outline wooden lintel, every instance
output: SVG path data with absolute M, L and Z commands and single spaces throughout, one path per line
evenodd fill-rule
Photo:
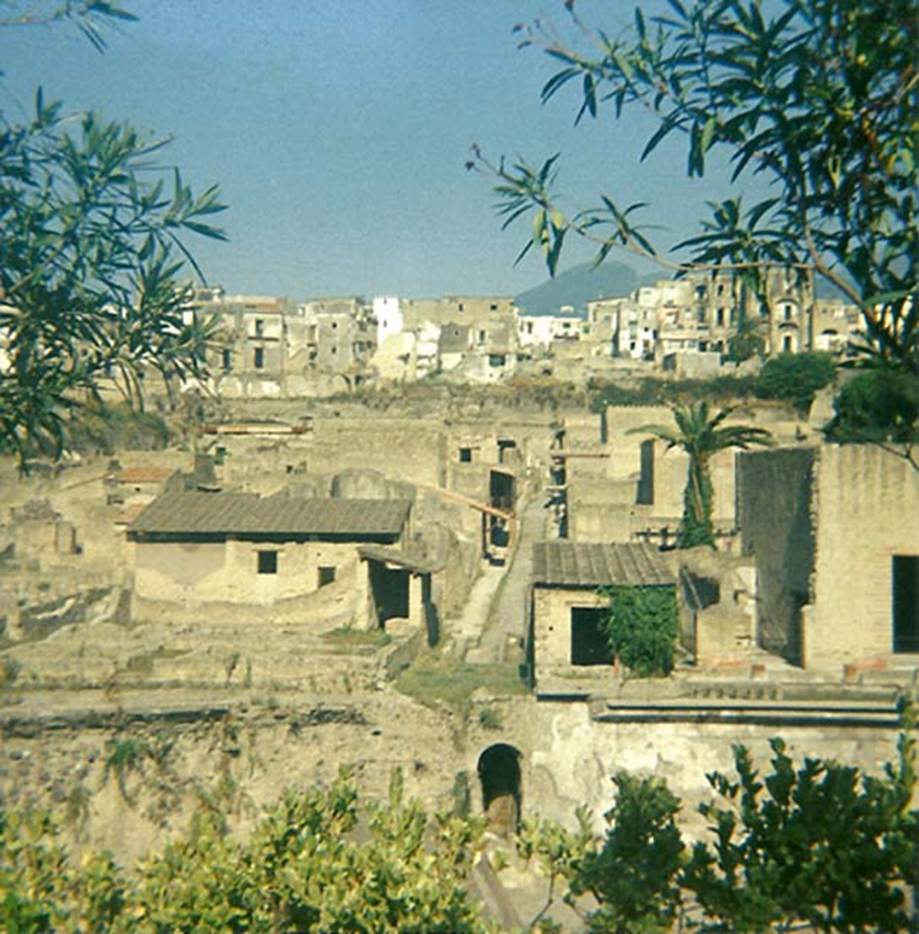
M 472 499 L 463 495 L 438 486 L 427 484 L 416 484 L 419 488 L 427 490 L 448 499 L 462 504 L 488 515 L 494 516 L 505 521 L 510 521 L 516 514 L 512 511 L 502 510 Z

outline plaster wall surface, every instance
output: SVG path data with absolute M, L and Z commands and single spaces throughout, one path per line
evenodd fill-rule
M 857 765 L 870 773 L 879 774 L 884 763 L 895 759 L 897 734 L 894 729 L 852 728 L 833 726 L 782 726 L 704 723 L 602 723 L 591 719 L 588 704 L 528 700 L 518 702 L 516 736 L 507 740 L 521 750 L 523 817 L 538 814 L 574 827 L 574 808 L 585 804 L 592 810 L 597 831 L 604 830 L 602 815 L 613 803 L 612 775 L 621 770 L 662 778 L 683 801 L 684 828 L 691 836 L 703 836 L 706 823 L 695 810 L 698 804 L 714 797 L 704 776 L 715 770 L 734 776 L 732 745 L 738 742 L 748 746 L 760 771 L 768 771 L 771 752 L 767 741 L 780 734 L 797 764 L 806 756 L 830 758 Z
M 321 588 L 324 598 L 336 595 L 340 613 L 351 607 L 355 612 L 366 598 L 366 575 L 360 573 L 355 544 L 319 542 L 269 544 L 246 541 L 230 540 L 224 543 L 174 543 L 134 542 L 134 585 L 133 618 L 175 618 L 177 614 L 196 615 L 206 610 L 210 618 L 247 618 L 264 623 L 309 614 L 311 601 L 305 599 L 319 591 L 319 567 L 335 567 L 335 581 Z M 277 551 L 277 574 L 258 573 L 258 551 Z

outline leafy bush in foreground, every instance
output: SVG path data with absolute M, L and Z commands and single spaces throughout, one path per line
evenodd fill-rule
M 261 821 L 245 843 L 227 836 L 220 815 L 204 809 L 197 814 L 189 834 L 140 862 L 129 876 L 116 867 L 109 854 L 90 854 L 78 868 L 69 865 L 52 819 L 38 812 L 0 813 L 0 927 L 5 931 L 65 930 L 152 931 L 218 931 L 477 932 L 490 930 L 467 893 L 466 880 L 478 849 L 482 828 L 480 821 L 439 816 L 430 822 L 418 802 L 404 802 L 399 772 L 393 775 L 388 803 L 360 804 L 353 784 L 343 776 L 329 790 L 290 791 Z
M 709 837 L 687 851 L 675 825 L 680 802 L 658 777 L 641 778 L 623 773 L 616 774 L 617 802 L 605 816 L 610 827 L 602 841 L 584 834 L 588 817 L 579 812 L 580 832 L 567 834 L 555 825 L 529 821 L 523 828 L 519 850 L 525 859 L 538 854 L 550 879 L 568 881 L 559 894 L 576 909 L 580 894 L 591 893 L 600 907 L 581 912 L 590 931 L 627 934 L 660 932 L 691 929 L 711 932 L 820 931 L 897 931 L 910 929 L 905 886 L 919 886 L 919 811 L 909 809 L 915 785 L 914 719 L 906 712 L 896 762 L 885 766 L 882 777 L 864 775 L 858 768 L 826 760 L 807 758 L 796 768 L 780 739 L 772 739 L 771 771 L 761 777 L 746 747 L 734 746 L 735 777 L 715 772 L 706 777 L 717 798 L 699 805 L 699 812 L 708 820 Z
M 919 884 L 919 812 L 909 809 L 915 784 L 914 723 L 905 715 L 896 760 L 879 776 L 868 776 L 851 766 L 808 757 L 797 767 L 775 738 L 770 771 L 761 777 L 745 747 L 734 747 L 735 776 L 714 772 L 707 777 L 716 797 L 698 808 L 709 824 L 709 837 L 687 850 L 676 821 L 682 804 L 661 779 L 618 773 L 613 779 L 618 792 L 603 839 L 592 834 L 588 812 L 578 810 L 579 830 L 572 834 L 551 821 L 525 821 L 518 838 L 519 855 L 539 862 L 547 879 L 548 898 L 528 929 L 553 929 L 548 914 L 559 896 L 581 913 L 589 931 L 629 934 L 682 930 L 756 932 L 809 928 L 823 931 L 908 930 L 904 887 Z M 128 874 L 107 853 L 86 853 L 79 866 L 71 865 L 51 817 L 38 811 L 0 811 L 0 929 L 6 932 L 46 931 L 169 932 L 177 931 L 488 932 L 497 929 L 481 918 L 469 892 L 469 876 L 482 842 L 482 820 L 443 816 L 429 820 L 417 802 L 404 802 L 400 772 L 395 772 L 387 802 L 361 804 L 353 784 L 344 775 L 329 788 L 286 793 L 243 842 L 228 836 L 220 808 L 204 807 L 196 814 L 188 834 L 138 863 Z M 596 902 L 584 910 L 583 894 L 591 894 Z

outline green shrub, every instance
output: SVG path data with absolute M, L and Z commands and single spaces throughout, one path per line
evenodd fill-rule
M 589 405 L 591 412 L 600 413 L 608 406 L 635 405 L 663 405 L 701 401 L 729 402 L 750 397 L 754 393 L 755 379 L 747 375 L 724 374 L 707 379 L 683 379 L 673 380 L 654 377 L 644 377 L 637 381 L 632 380 L 627 385 L 595 379 L 588 381 Z
M 443 931 L 487 934 L 495 928 L 480 918 L 480 908 L 468 892 L 467 881 L 481 847 L 484 821 L 439 815 L 430 819 L 418 802 L 403 798 L 401 777 L 395 773 L 386 802 L 361 802 L 352 783 L 344 775 L 328 789 L 292 789 L 267 812 L 244 842 L 226 834 L 222 805 L 198 810 L 190 833 L 172 840 L 162 852 L 150 854 L 129 873 L 119 868 L 108 854 L 87 853 L 76 867 L 58 840 L 58 829 L 46 813 L 0 810 L 0 929 L 13 931 L 352 931 Z
M 823 352 L 793 354 L 787 353 L 771 358 L 765 363 L 754 383 L 755 394 L 761 398 L 783 401 L 793 404 L 799 412 L 804 413 L 809 409 L 817 391 L 832 383 L 835 373 L 835 365 L 832 355 Z
M 675 821 L 681 807 L 680 799 L 670 791 L 664 781 L 657 777 L 643 778 L 621 771 L 612 778 L 617 790 L 616 802 L 605 817 L 610 826 L 602 846 L 574 863 L 572 890 L 576 896 L 590 891 L 601 905 L 589 918 L 589 930 L 598 932 L 617 931 L 663 932 L 670 931 L 677 912 L 681 894 L 677 879 L 684 847 Z
M 876 442 L 913 443 L 917 441 L 919 414 L 919 380 L 912 374 L 879 370 L 868 370 L 856 376 L 844 385 L 834 401 L 835 415 L 825 428 L 828 439 L 840 442 Z
M 666 675 L 672 670 L 677 629 L 677 608 L 675 591 L 672 587 L 652 586 L 610 588 L 602 591 L 610 597 L 610 613 L 603 625 L 606 631 L 611 649 L 629 669 L 641 676 Z

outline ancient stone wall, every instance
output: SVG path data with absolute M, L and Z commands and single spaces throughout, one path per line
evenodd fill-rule
M 635 482 L 630 480 L 613 480 L 602 478 L 577 476 L 569 481 L 567 491 L 568 525 L 568 536 L 571 540 L 581 542 L 626 542 L 632 540 L 632 531 L 636 523 L 635 513 L 640 510 L 635 504 Z M 639 527 L 645 523 L 638 521 Z
M 397 479 L 413 483 L 443 484 L 445 455 L 443 430 L 437 421 L 406 418 L 391 418 L 380 416 L 373 418 L 316 418 L 310 454 L 310 473 L 332 473 L 354 467 L 372 468 Z
M 759 605 L 757 639 L 760 646 L 798 664 L 803 662 L 803 648 L 801 608 L 812 600 L 811 578 L 815 556 L 815 536 L 812 513 L 814 506 L 812 489 L 816 448 L 786 448 L 767 451 L 740 453 L 738 461 L 738 483 L 737 496 L 742 555 L 755 555 L 757 568 Z
M 533 587 L 533 653 L 537 688 L 541 679 L 578 672 L 572 664 L 572 633 L 571 610 L 575 608 L 596 608 L 609 606 L 609 599 L 592 589 L 573 589 Z
M 805 614 L 804 658 L 807 666 L 834 666 L 884 656 L 889 664 L 896 664 L 893 652 L 893 556 L 898 555 L 919 555 L 919 473 L 904 459 L 873 445 L 825 445 L 820 448 L 816 474 L 816 559 L 813 584 L 814 604 Z

